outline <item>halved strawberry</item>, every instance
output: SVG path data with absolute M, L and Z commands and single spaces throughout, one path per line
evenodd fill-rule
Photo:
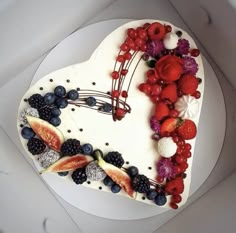
M 173 132 L 176 128 L 179 122 L 179 118 L 169 118 L 165 120 L 164 121 L 161 125 L 160 130 L 161 137 L 162 135 L 163 137 L 166 133 L 170 133 Z
M 161 40 L 164 36 L 166 32 L 165 27 L 161 24 L 157 22 L 152 23 L 148 28 L 147 31 L 148 35 L 151 40 Z
M 165 117 L 167 117 L 168 116 L 170 111 L 166 103 L 162 102 L 158 102 L 156 105 L 155 114 L 156 119 L 160 121 L 161 120 Z
M 168 85 L 164 88 L 163 89 L 161 93 L 161 99 L 164 100 L 166 99 L 172 102 L 173 103 L 175 103 L 176 102 L 178 98 L 177 91 L 177 85 L 174 83 Z
M 188 119 L 187 119 L 185 120 L 184 120 L 180 126 L 176 129 L 176 131 L 181 138 L 185 140 L 189 140 L 194 138 L 196 136 L 197 132 L 197 128 L 195 124 L 192 120 Z
M 176 179 L 167 182 L 165 187 L 165 191 L 169 194 L 176 195 L 183 193 L 184 189 L 184 185 L 183 178 L 179 177 L 174 178 Z
M 194 75 L 186 74 L 184 75 L 180 78 L 178 82 L 178 86 L 179 90 L 183 93 L 187 95 L 190 94 L 188 95 L 193 95 L 196 91 L 198 87 L 199 82 L 198 81 L 198 80 Z

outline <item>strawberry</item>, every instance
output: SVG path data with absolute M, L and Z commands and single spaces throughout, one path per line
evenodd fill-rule
M 170 111 L 166 103 L 162 102 L 158 102 L 156 105 L 155 112 L 155 116 L 158 121 L 159 119 L 159 121 L 168 116 Z
M 178 83 L 178 87 L 180 91 L 184 94 L 188 94 L 193 95 L 196 91 L 199 83 L 197 78 L 194 75 L 187 74 L 183 75 L 179 80 Z
M 166 32 L 165 29 L 165 27 L 161 24 L 157 22 L 152 23 L 148 28 L 147 31 L 148 35 L 151 40 L 161 40 L 164 36 Z
M 164 100 L 166 99 L 172 101 L 170 102 L 174 103 L 176 102 L 178 98 L 177 91 L 177 85 L 175 83 L 167 85 L 162 91 L 161 94 L 161 99 Z
M 174 131 L 178 124 L 178 118 L 168 118 L 161 124 L 160 131 L 160 135 L 163 136 L 167 133 L 170 133 Z
M 197 133 L 197 129 L 195 124 L 192 120 L 188 119 L 187 119 L 182 122 L 182 123 L 176 130 L 178 134 L 182 139 L 187 140 L 193 139 L 196 135 Z
M 170 194 L 177 195 L 183 193 L 184 189 L 184 185 L 183 178 L 179 177 L 174 178 L 176 179 L 167 182 L 165 187 L 165 191 Z

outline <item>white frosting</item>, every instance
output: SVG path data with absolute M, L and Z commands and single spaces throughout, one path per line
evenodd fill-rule
M 177 46 L 179 38 L 175 33 L 170 32 L 166 34 L 163 40 L 164 46 L 167 49 L 175 49 Z
M 158 154 L 162 156 L 162 157 L 169 158 L 175 154 L 177 149 L 177 145 L 176 144 L 173 140 L 172 137 L 165 137 L 161 138 L 158 142 L 157 145 Z
M 140 62 L 130 87 L 127 103 L 132 107 L 131 113 L 126 115 L 122 121 L 118 121 L 114 123 L 111 116 L 84 108 L 78 108 L 74 107 L 76 111 L 71 111 L 72 105 L 63 110 L 60 117 L 62 122 L 58 128 L 63 132 L 65 138 L 77 138 L 83 143 L 91 143 L 94 147 L 102 150 L 105 154 L 110 151 L 115 150 L 121 152 L 125 160 L 131 165 L 137 166 L 141 174 L 144 174 L 151 179 L 155 180 L 157 173 L 155 169 L 159 154 L 153 140 L 151 140 L 152 131 L 149 124 L 148 119 L 153 108 L 153 103 L 136 88 L 143 81 L 148 68 L 144 62 Z M 180 30 L 183 32 L 182 37 L 188 39 L 192 48 L 197 48 L 195 43 L 187 33 L 168 22 L 146 19 L 144 20 L 132 21 L 118 28 L 105 38 L 94 52 L 89 60 L 83 63 L 78 64 L 66 67 L 60 70 L 55 71 L 39 80 L 36 84 L 29 89 L 22 99 L 19 109 L 19 113 L 24 109 L 28 107 L 28 103 L 24 102 L 24 99 L 39 91 L 41 87 L 45 88 L 39 93 L 44 94 L 53 90 L 56 85 L 64 85 L 67 90 L 73 89 L 79 87 L 82 89 L 94 89 L 107 92 L 111 87 L 111 79 L 110 74 L 113 68 L 120 44 L 125 40 L 125 33 L 128 28 L 135 28 L 147 22 L 162 22 L 160 23 L 171 25 L 173 32 Z M 202 63 L 201 56 L 197 56 L 196 61 L 199 65 L 197 76 L 201 78 L 203 82 L 199 85 L 198 89 L 201 93 L 199 110 L 196 117 L 195 123 L 198 123 L 203 96 L 204 86 L 204 73 Z M 189 166 L 186 172 L 188 176 L 184 180 L 185 187 L 180 205 L 184 204 L 188 198 L 191 179 L 192 156 L 188 161 Z M 97 190 L 100 185 L 103 191 L 111 192 L 109 188 L 103 185 L 102 182 L 93 181 L 91 184 L 84 183 L 83 186 Z M 49 184 L 53 178 L 56 184 L 61 177 L 56 174 L 55 176 L 46 174 L 42 176 Z M 26 153 L 30 154 L 27 149 L 27 141 L 20 136 L 21 129 L 19 126 L 19 116 L 18 118 L 18 130 L 21 141 L 25 149 Z M 135 200 L 155 205 L 154 202 L 147 199 L 143 200 L 143 195 L 138 193 Z M 133 70 L 140 57 L 137 55 L 129 68 Z M 65 195 L 77 195 L 78 191 L 76 186 L 71 192 Z M 195 139 L 189 141 L 192 147 L 192 154 L 194 151 Z M 126 192 L 122 191 L 116 195 L 127 196 Z M 38 161 L 34 161 L 37 168 L 41 170 L 39 166 Z M 74 188 L 74 184 L 69 177 L 68 180 Z M 164 207 L 170 208 L 168 202 Z M 68 188 L 62 188 L 66 193 Z M 55 82 L 48 82 L 51 78 Z M 70 78 L 70 83 L 65 81 Z M 91 85 L 96 81 L 96 86 Z M 67 133 L 69 128 L 72 133 Z M 109 142 L 109 147 L 104 143 Z M 84 128 L 82 133 L 79 129 Z M 174 152 L 174 145 L 171 147 Z
M 183 96 L 179 98 L 175 104 L 175 109 L 179 111 L 179 116 L 184 119 L 195 119 L 198 114 L 200 105 L 199 101 L 196 98 L 189 95 L 183 95 Z

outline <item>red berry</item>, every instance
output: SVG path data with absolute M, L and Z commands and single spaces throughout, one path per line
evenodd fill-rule
M 173 195 L 171 199 L 172 201 L 172 202 L 176 203 L 180 203 L 182 200 L 182 199 L 181 195 L 177 194 L 178 195 Z
M 162 183 L 164 180 L 164 178 L 159 176 L 158 175 L 156 179 L 158 183 Z
M 132 56 L 131 53 L 128 52 L 124 54 L 125 61 L 126 60 L 130 60 Z
M 183 75 L 179 80 L 178 83 L 179 90 L 183 92 L 183 93 L 187 95 L 189 94 L 191 95 L 196 92 L 197 88 L 199 84 L 197 79 L 194 75 L 188 74 Z
M 145 43 L 144 40 L 143 40 L 140 38 L 136 38 L 135 40 L 135 44 L 139 47 L 140 47 Z
M 161 24 L 157 22 L 152 23 L 148 28 L 147 31 L 148 35 L 151 40 L 160 40 L 164 37 L 165 33 L 165 27 Z
M 152 89 L 151 85 L 150 84 L 146 84 L 146 82 L 143 87 L 143 92 L 148 95 L 151 93 Z
M 167 33 L 172 31 L 172 27 L 169 25 L 165 25 L 166 34 Z
M 185 171 L 188 167 L 188 163 L 186 162 L 184 162 L 180 164 L 180 169 L 181 167 L 182 172 L 186 172 Z
M 138 30 L 138 34 L 139 38 L 144 39 L 142 40 L 146 39 L 147 35 L 146 29 L 145 31 L 143 28 L 141 28 Z
M 147 78 L 147 83 L 152 85 L 156 83 L 157 82 L 157 78 L 154 76 L 156 75 L 152 75 Z
M 155 112 L 155 116 L 157 120 L 161 120 L 169 115 L 169 109 L 167 105 L 163 102 L 158 102 L 156 105 Z
M 192 120 L 188 119 L 187 119 L 185 120 L 184 120 L 182 124 L 177 128 L 177 132 L 180 137 L 185 140 L 189 140 L 194 138 L 196 136 L 197 132 L 197 128 L 195 124 Z
M 190 151 L 192 147 L 191 144 L 187 143 L 184 145 L 184 146 L 185 151 Z
M 189 158 L 193 155 L 192 154 L 190 151 L 184 151 L 182 154 L 184 157 Z
M 155 77 L 155 73 L 153 69 L 149 69 L 146 73 L 146 76 L 149 77 L 154 75 Z
M 151 96 L 158 96 L 161 92 L 161 87 L 157 84 L 153 84 L 155 85 L 151 86 Z
M 111 94 L 113 98 L 118 98 L 120 96 L 120 92 L 117 90 L 113 90 Z
M 176 203 L 172 202 L 171 201 L 170 206 L 172 209 L 178 209 L 178 205 Z
M 197 99 L 199 99 L 201 96 L 201 92 L 199 91 L 195 91 L 197 92 L 194 92 L 192 96 L 196 98 Z
M 118 71 L 113 71 L 111 74 L 112 78 L 114 79 L 118 79 L 119 78 L 119 74 Z
M 152 96 L 150 97 L 152 102 L 155 103 L 156 103 L 160 100 L 159 97 L 160 96 Z
M 121 75 L 126 75 L 128 72 L 128 70 L 126 69 L 122 69 L 121 71 Z
M 185 144 L 184 140 L 180 139 L 179 140 L 177 144 L 179 147 L 183 146 Z
M 128 95 L 127 91 L 122 91 L 122 94 L 121 92 L 122 97 L 127 98 L 128 96 Z
M 115 113 L 116 116 L 118 120 L 120 120 L 124 117 L 126 112 L 125 111 L 125 110 L 121 108 L 117 108 L 117 109 Z
M 120 47 L 121 50 L 125 52 L 128 51 L 129 48 L 127 44 L 123 43 Z
M 178 164 L 181 164 L 187 161 L 187 159 L 181 155 L 176 155 L 175 160 Z
M 179 114 L 178 110 L 174 109 L 173 109 L 171 110 L 170 111 L 170 117 L 176 118 L 176 116 L 177 118 Z
M 126 60 L 125 59 L 123 55 L 118 55 L 117 60 L 117 61 L 122 63 Z
M 195 57 L 199 56 L 200 52 L 199 49 L 192 49 L 191 52 L 191 56 Z
M 177 86 L 174 82 L 173 84 L 170 84 L 163 88 L 161 95 L 161 99 L 165 100 L 169 100 L 172 103 L 176 102 L 178 98 L 177 91 Z
M 137 37 L 137 33 L 135 29 L 131 28 L 129 28 L 127 32 L 128 36 L 133 39 L 135 39 Z
M 178 121 L 178 119 L 174 118 L 167 118 L 161 125 L 160 130 L 160 134 L 161 136 L 165 134 L 166 132 L 171 133 L 174 131 L 177 125 Z
M 180 155 L 184 152 L 183 151 L 179 146 L 176 151 L 177 156 L 178 155 Z
M 138 89 L 142 92 L 144 92 L 145 83 L 141 83 L 138 87 Z
M 176 135 L 177 136 L 173 136 L 173 138 L 172 138 L 175 143 L 178 143 L 179 139 L 180 138 Z
M 133 39 L 129 38 L 127 38 L 126 41 L 127 46 L 131 49 L 133 49 L 135 47 L 135 43 Z
M 182 170 L 180 166 L 176 165 L 174 167 L 174 173 L 177 175 L 183 172 L 182 171 Z
M 143 26 L 144 29 L 147 29 L 150 25 L 150 23 L 145 23 Z
M 142 52 L 146 52 L 147 48 L 147 46 L 148 45 L 145 44 L 141 45 L 140 49 Z
M 184 95 L 182 91 L 180 90 L 178 90 L 177 93 L 178 97 L 182 97 Z

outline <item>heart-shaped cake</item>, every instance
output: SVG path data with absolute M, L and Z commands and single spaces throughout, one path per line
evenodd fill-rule
M 81 185 L 101 191 L 105 191 L 149 204 L 175 209 L 186 202 L 189 192 L 194 149 L 204 90 L 204 73 L 200 53 L 191 37 L 184 31 L 167 22 L 156 20 L 139 20 L 130 22 L 118 28 L 105 38 L 88 61 L 60 69 L 43 77 L 27 91 L 20 104 L 17 125 L 21 141 L 26 151 L 32 158 L 41 175 L 47 176 L 49 172 L 54 173 L 58 178 L 75 185 Z

